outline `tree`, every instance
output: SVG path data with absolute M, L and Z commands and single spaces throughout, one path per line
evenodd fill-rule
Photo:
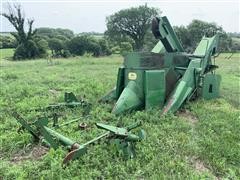
M 86 46 L 88 45 L 88 40 L 87 36 L 79 36 L 75 37 L 69 41 L 68 46 L 68 48 L 72 54 L 81 56 L 82 55 L 84 54 L 86 50 Z
M 48 45 L 52 52 L 52 55 L 55 56 L 60 56 L 62 55 L 62 51 L 64 48 L 63 42 L 61 40 L 54 38 L 53 38 L 49 40 Z
M 3 48 L 16 48 L 17 47 L 17 43 L 14 37 L 9 35 L 2 35 L 4 36 L 0 35 L 0 42 L 2 46 L 0 47 Z
M 94 56 L 96 57 L 104 55 L 110 55 L 111 53 L 111 51 L 106 40 L 104 39 L 97 39 L 93 36 L 89 35 L 81 35 L 83 36 L 79 36 L 75 37 L 68 42 L 68 48 L 70 52 L 74 55 L 78 55 L 81 56 L 85 54 L 83 53 L 90 53 Z
M 193 52 L 200 41 L 204 35 L 210 37 L 214 35 L 215 33 L 219 32 L 222 34 L 220 40 L 218 49 L 221 51 L 229 51 L 232 43 L 231 39 L 222 28 L 215 23 L 210 23 L 199 20 L 193 20 L 189 25 L 185 26 L 181 26 L 179 27 L 175 26 L 174 29 L 184 48 L 186 52 Z
M 91 53 L 93 53 L 93 56 L 96 57 L 100 56 L 101 52 L 101 47 L 98 42 L 94 41 L 96 42 L 92 41 L 89 41 L 86 49 L 86 52 Z
M 125 38 L 123 37 L 127 36 L 134 40 L 135 44 L 134 45 L 134 49 L 138 49 L 136 50 L 142 49 L 144 41 L 144 37 L 146 33 L 150 26 L 152 18 L 159 15 L 160 11 L 159 10 L 155 8 L 151 8 L 146 5 L 142 5 L 144 6 L 135 7 L 128 9 L 121 10 L 118 12 L 106 18 L 107 24 L 107 30 L 105 34 L 111 37 L 115 38 L 116 36 Z
M 211 36 L 217 32 L 221 32 L 224 33 L 223 29 L 215 23 L 210 23 L 199 20 L 194 20 L 185 28 L 187 28 L 189 32 L 189 36 L 191 37 L 192 41 L 192 46 L 195 47 L 197 47 L 196 46 L 204 35 L 209 36 Z
M 10 12 L 6 13 L 2 13 L 2 17 L 3 16 L 8 19 L 8 20 L 14 27 L 17 31 L 17 33 L 13 33 L 13 36 L 18 40 L 19 44 L 24 43 L 28 42 L 26 41 L 32 39 L 33 35 L 37 32 L 36 31 L 32 29 L 32 27 L 34 20 L 32 19 L 28 19 L 27 24 L 28 22 L 28 32 L 25 32 L 24 28 L 25 22 L 25 17 L 20 5 L 14 4 L 12 8 L 9 4 L 8 11 Z
M 132 45 L 128 42 L 121 42 L 120 47 L 120 52 L 123 56 L 124 55 L 129 52 L 132 52 L 133 50 Z
M 102 38 L 98 40 L 98 42 L 101 48 L 101 55 L 111 55 L 112 52 L 111 51 L 109 47 L 108 41 L 106 39 Z
M 70 39 L 74 37 L 74 35 L 73 31 L 72 31 L 68 29 L 63 29 L 59 28 L 55 29 L 54 28 L 40 27 L 42 28 L 37 28 L 37 33 L 35 33 L 39 36 L 44 37 L 49 39 L 50 38 L 57 38 L 63 40 Z
M 12 6 L 8 5 L 8 13 L 2 13 L 1 15 L 6 18 L 7 18 L 9 22 L 13 25 L 17 32 L 16 33 L 12 33 L 12 35 L 16 38 L 18 45 L 14 54 L 14 59 L 18 59 L 33 58 L 38 57 L 40 56 L 40 52 L 37 45 L 34 41 L 34 35 L 36 34 L 36 30 L 33 30 L 32 25 L 33 27 L 34 20 L 32 19 L 28 19 L 27 22 L 28 26 L 28 30 L 26 33 L 24 28 L 25 26 L 26 19 L 24 15 L 23 11 L 20 5 L 19 4 L 15 4 Z
M 48 42 L 46 40 L 42 39 L 38 40 L 39 39 L 35 39 L 35 42 L 38 48 L 38 50 L 41 58 L 42 57 L 46 57 L 47 55 L 47 50 L 49 49 Z
M 182 25 L 183 26 L 177 26 L 173 27 L 175 32 L 181 43 L 186 52 L 190 52 L 192 49 L 191 47 L 193 46 L 193 42 L 188 30 L 186 27 Z
M 143 51 L 147 51 L 148 52 L 152 50 L 158 42 L 159 40 L 160 39 L 156 39 L 153 34 L 150 28 L 149 28 L 144 38 L 144 40 Z

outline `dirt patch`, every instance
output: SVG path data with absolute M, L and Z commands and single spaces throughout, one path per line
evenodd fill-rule
M 13 155 L 13 156 L 10 161 L 15 164 L 18 163 L 20 163 L 27 160 L 37 160 L 41 158 L 43 156 L 48 152 L 48 148 L 47 148 L 43 146 L 38 145 L 38 146 L 33 147 L 31 151 L 29 152 L 27 152 L 23 151 L 23 150 Z
M 198 160 L 195 161 L 194 165 L 195 169 L 199 172 L 206 172 L 210 170 L 205 166 L 203 162 L 198 159 Z
M 210 172 L 209 168 L 207 168 L 203 161 L 202 162 L 199 158 L 195 157 L 192 157 L 190 160 L 191 165 L 199 172 Z
M 181 117 L 182 117 L 192 124 L 193 125 L 194 125 L 198 122 L 198 118 L 188 110 L 183 110 L 181 111 L 180 111 L 176 114 Z
M 49 92 L 55 96 L 59 95 L 59 94 L 62 92 L 56 89 L 49 89 Z
M 211 174 L 214 178 L 216 180 L 222 179 L 214 175 L 211 171 L 206 165 L 205 163 L 198 158 L 197 157 L 193 157 L 190 159 L 190 163 L 197 172 L 202 173 L 206 172 Z

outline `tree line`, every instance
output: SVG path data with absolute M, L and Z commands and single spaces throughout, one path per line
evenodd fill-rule
M 0 35 L 0 48 L 16 48 L 14 54 L 13 59 L 23 59 L 42 58 L 47 57 L 50 51 L 52 57 L 60 57 L 81 56 L 88 53 L 95 57 L 109 55 L 113 53 L 119 53 L 123 54 L 132 51 L 150 51 L 158 41 L 154 37 L 150 29 L 152 17 L 161 16 L 161 12 L 158 8 L 149 7 L 145 5 L 122 10 L 106 18 L 106 23 L 107 29 L 105 33 L 101 34 L 93 32 L 83 33 L 79 35 L 75 35 L 74 32 L 68 29 L 55 28 L 41 28 L 33 29 L 32 27 L 34 20 L 26 18 L 20 5 L 14 5 L 10 7 L 8 12 L 2 14 L 15 28 L 16 32 L 11 33 L 11 35 Z M 237 34 L 228 34 L 219 26 L 215 23 L 210 23 L 199 20 L 193 20 L 188 26 L 175 26 L 174 29 L 180 40 L 183 46 L 187 52 L 192 52 L 200 41 L 203 35 L 215 32 L 222 32 L 222 38 L 219 46 L 220 51 L 228 52 L 231 51 L 240 51 L 240 46 L 239 41 L 234 41 L 232 37 L 234 36 L 235 40 L 239 38 Z M 28 25 L 26 30 L 26 25 Z

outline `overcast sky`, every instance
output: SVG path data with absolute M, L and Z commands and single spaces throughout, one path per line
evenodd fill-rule
M 191 22 L 192 19 L 198 19 L 210 22 L 215 22 L 223 27 L 224 30 L 228 32 L 239 32 L 240 27 L 239 22 L 239 13 L 240 5 L 239 0 L 230 0 L 226 1 L 222 0 L 216 1 L 205 0 L 197 1 L 170 1 L 143 1 L 145 0 L 137 1 L 130 0 L 114 1 L 100 1 L 93 1 L 61 0 L 19 0 L 25 12 L 26 17 L 35 18 L 34 27 L 39 27 L 68 28 L 72 30 L 76 33 L 93 31 L 98 32 L 104 32 L 106 29 L 105 17 L 110 15 L 120 10 L 136 6 L 143 5 L 147 2 L 148 6 L 157 7 L 163 12 L 162 15 L 166 15 L 172 25 L 186 25 Z M 12 26 L 7 21 L 7 20 L 1 17 L 1 32 L 14 30 Z M 12 2 L 14 1 L 1 0 L 1 12 L 6 10 L 6 6 L 7 2 Z

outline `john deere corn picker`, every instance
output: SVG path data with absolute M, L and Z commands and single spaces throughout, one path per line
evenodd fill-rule
M 219 38 L 219 33 L 211 37 L 204 36 L 197 47 L 193 54 L 188 54 L 184 51 L 182 46 L 170 24 L 166 16 L 159 18 L 154 18 L 152 22 L 152 30 L 153 34 L 159 41 L 151 52 L 135 52 L 127 54 L 124 60 L 123 66 L 119 68 L 118 73 L 116 87 L 100 100 L 105 101 L 115 100 L 117 101 L 112 111 L 116 115 L 134 110 L 158 107 L 162 109 L 162 113 L 175 112 L 183 105 L 185 101 L 198 97 L 209 99 L 217 97 L 219 94 L 220 76 L 213 73 L 217 67 L 211 59 L 215 55 Z M 34 122 L 30 124 L 17 113 L 13 113 L 13 115 L 23 127 L 31 133 L 35 139 L 40 140 L 46 145 L 56 149 L 60 145 L 65 146 L 70 152 L 66 156 L 63 162 L 66 163 L 85 154 L 90 145 L 94 144 L 100 140 L 104 139 L 116 145 L 118 150 L 123 154 L 125 158 L 132 158 L 135 154 L 135 143 L 144 139 L 145 135 L 144 131 L 140 129 L 137 135 L 129 131 L 142 125 L 138 122 L 124 128 L 116 127 L 99 123 L 96 124 L 97 128 L 103 129 L 107 132 L 83 144 L 81 144 L 62 135 L 54 130 L 49 128 L 49 124 L 53 124 L 54 129 L 61 126 L 76 122 L 76 119 L 58 126 L 58 115 L 53 115 L 53 123 L 49 123 L 48 117 L 39 118 Z M 88 109 L 89 105 L 84 100 L 79 101 L 72 93 L 65 93 L 65 102 L 47 107 L 47 110 L 64 107 L 71 108 L 82 106 Z
M 212 59 L 216 52 L 219 39 L 219 33 L 211 37 L 204 36 L 198 45 L 193 54 L 187 54 L 184 50 L 181 44 L 167 18 L 165 17 L 155 18 L 152 21 L 152 33 L 159 41 L 152 50 L 152 52 L 135 52 L 127 54 L 124 60 L 123 66 L 119 68 L 118 73 L 116 87 L 102 99 L 103 101 L 116 100 L 117 101 L 112 111 L 116 115 L 133 110 L 141 109 L 145 108 L 146 109 L 157 107 L 161 108 L 163 114 L 169 112 L 175 113 L 182 105 L 186 101 L 198 97 L 202 97 L 206 99 L 216 98 L 219 94 L 219 89 L 221 77 L 213 72 L 217 68 Z

